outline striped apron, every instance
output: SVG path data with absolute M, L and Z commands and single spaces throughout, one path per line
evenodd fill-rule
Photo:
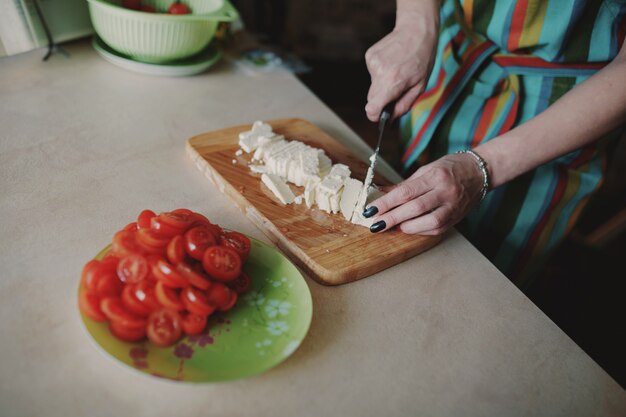
M 440 9 L 441 28 L 435 64 L 424 92 L 399 122 L 403 149 L 400 168 L 407 177 L 421 165 L 447 154 L 477 146 L 527 121 L 544 110 L 564 94 L 610 62 L 617 54 L 626 31 L 626 2 L 613 0 L 445 0 Z M 617 130 L 596 143 L 563 156 L 491 191 L 480 206 L 471 211 L 457 227 L 474 245 L 520 288 L 526 289 L 541 270 L 551 252 L 568 233 L 591 195 L 601 184 L 605 168 L 605 146 L 618 134 Z

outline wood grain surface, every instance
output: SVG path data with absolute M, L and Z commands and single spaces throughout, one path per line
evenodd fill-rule
M 259 174 L 254 174 L 248 169 L 249 155 L 236 156 L 239 133 L 251 129 L 251 124 L 206 133 L 190 138 L 187 143 L 187 152 L 200 170 L 225 194 L 295 263 L 315 280 L 325 285 L 339 285 L 367 277 L 386 268 L 393 266 L 430 248 L 440 241 L 440 237 L 408 235 L 396 229 L 376 234 L 371 233 L 367 228 L 347 222 L 341 214 L 329 214 L 314 207 L 310 209 L 304 204 L 283 205 L 261 181 Z M 349 165 L 353 177 L 363 181 L 368 166 L 346 148 L 310 122 L 300 119 L 283 119 L 267 121 L 276 133 L 283 134 L 288 139 L 295 139 L 324 150 L 334 162 Z M 375 184 L 388 184 L 383 177 L 375 176 Z M 292 185 L 292 189 L 296 195 L 302 194 L 303 188 Z

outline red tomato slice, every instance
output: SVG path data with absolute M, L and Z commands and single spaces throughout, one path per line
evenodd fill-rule
M 151 313 L 148 319 L 147 329 L 147 337 L 153 344 L 159 347 L 167 347 L 172 345 L 178 341 L 182 334 L 182 320 L 179 313 L 170 309 L 162 308 Z
M 115 273 L 110 272 L 106 274 L 101 275 L 96 284 L 96 292 L 100 297 L 105 298 L 103 297 L 119 296 L 121 293 L 123 288 L 123 284 Z
M 230 302 L 232 298 L 231 293 L 234 293 L 230 289 L 223 284 L 218 282 L 214 282 L 211 287 L 207 292 L 207 300 L 208 304 L 216 307 L 220 311 L 227 306 Z
M 187 216 L 192 215 L 194 212 L 192 210 L 184 208 L 177 208 L 179 209 L 172 210 L 170 213 Z
M 137 232 L 137 242 L 140 247 L 145 251 L 149 253 L 164 253 L 171 237 L 164 237 L 157 234 L 154 230 L 150 229 L 139 229 Z
M 179 263 L 176 268 L 179 273 L 188 280 L 189 283 L 193 286 L 200 289 L 207 290 L 211 285 L 210 280 L 201 273 L 195 270 L 190 266 L 184 263 Z
M 191 313 L 187 313 L 182 315 L 182 327 L 185 334 L 190 335 L 196 335 L 200 333 L 205 329 L 207 322 L 207 316 L 204 316 Z
M 217 242 L 211 230 L 206 226 L 197 226 L 188 230 L 184 235 L 185 249 L 191 257 L 197 260 L 201 260 L 206 249 L 217 244 Z
M 143 229 L 150 228 L 151 224 L 151 219 L 157 216 L 156 215 L 152 210 L 143 210 L 139 215 L 137 221 L 137 228 L 139 229 Z
M 138 225 L 137 222 L 132 222 L 128 224 L 123 228 L 123 230 L 130 231 L 135 231 L 138 229 Z
M 152 267 L 152 271 L 157 280 L 161 282 L 166 286 L 172 288 L 181 288 L 185 287 L 189 285 L 189 281 L 183 276 L 170 264 L 166 261 L 161 259 L 157 261 L 155 265 Z
M 79 294 L 79 308 L 81 312 L 91 319 L 98 322 L 103 322 L 107 320 L 107 317 L 105 316 L 100 308 L 100 297 L 95 294 L 89 293 L 86 289 L 82 288 Z
M 217 243 L 218 242 L 219 242 L 221 237 L 224 232 L 224 231 L 219 225 L 213 224 L 207 224 L 209 225 L 205 225 L 211 232 L 215 238 Z
M 155 287 L 155 291 L 156 297 L 158 301 L 163 307 L 172 309 L 178 311 L 184 310 L 184 306 L 180 299 L 179 295 L 177 294 L 176 290 L 166 287 L 160 280 Z
M 137 242 L 137 231 L 127 230 L 123 230 L 116 233 L 113 238 L 112 245 L 112 251 L 116 256 L 122 257 L 133 254 L 141 253 L 142 249 Z
M 136 254 L 125 256 L 120 260 L 117 266 L 117 275 L 122 282 L 129 283 L 136 283 L 142 281 L 147 277 L 149 270 L 149 265 L 147 260 L 144 256 Z
M 146 326 L 146 320 L 137 315 L 130 313 L 124 306 L 120 298 L 118 297 L 109 297 L 101 299 L 100 307 L 105 316 L 110 320 L 117 322 L 121 326 L 130 329 L 138 329 Z
M 171 238 L 180 234 L 184 232 L 182 229 L 175 227 L 165 222 L 159 217 L 153 217 L 151 220 L 151 229 L 159 236 L 164 237 Z
M 192 222 L 190 227 L 198 226 L 203 225 L 208 226 L 212 226 L 212 224 L 209 220 L 208 218 L 201 214 L 199 213 L 193 212 L 189 214 L 189 216 Z
M 234 280 L 229 282 L 228 285 L 232 290 L 238 294 L 242 294 L 250 290 L 252 283 L 251 279 L 250 279 L 249 275 L 243 272 Z
M 81 283 L 83 288 L 88 291 L 94 293 L 96 290 L 96 281 L 99 276 L 100 261 L 94 259 L 89 261 L 84 267 L 82 271 L 81 278 Z
M 192 287 L 188 287 L 183 289 L 181 293 L 181 298 L 187 310 L 195 314 L 200 315 L 208 316 L 214 312 L 215 306 L 209 304 L 207 297 L 205 293 L 199 290 Z
M 230 247 L 234 249 L 240 256 L 243 264 L 248 257 L 250 250 L 251 246 L 251 242 L 249 238 L 245 235 L 241 233 L 234 231 L 226 232 L 220 237 L 220 245 Z
M 88 262 L 84 267 L 81 276 L 81 285 L 87 290 L 92 293 L 98 293 L 98 283 L 101 277 L 115 272 L 117 267 L 118 258 L 112 256 L 108 256 L 101 261 L 95 259 Z
M 240 275 L 242 263 L 239 255 L 233 248 L 222 246 L 210 246 L 205 252 L 202 259 L 202 263 L 205 270 L 211 277 L 219 281 L 226 282 L 232 281 Z
M 154 289 L 150 287 L 146 280 L 136 284 L 126 284 L 122 290 L 121 299 L 124 306 L 127 310 L 134 314 L 144 317 L 148 316 L 153 311 L 161 307 L 160 303 L 158 302 L 154 293 Z
M 128 342 L 137 342 L 143 340 L 146 336 L 146 328 L 144 327 L 133 329 L 128 328 L 115 321 L 111 321 L 109 324 L 109 328 L 112 334 L 117 338 L 123 341 Z
M 230 298 L 229 302 L 224 305 L 219 311 L 224 312 L 229 310 L 234 307 L 238 299 L 238 294 L 234 291 L 230 291 L 231 298 Z
M 169 241 L 167 248 L 166 253 L 169 260 L 172 264 L 177 265 L 181 263 L 184 259 L 186 254 L 184 244 L 184 240 L 181 235 L 177 235 Z
M 188 214 L 177 212 L 179 213 L 169 212 L 165 212 L 160 214 L 159 215 L 159 219 L 165 223 L 177 229 L 181 233 L 185 231 L 190 225 L 191 221 Z

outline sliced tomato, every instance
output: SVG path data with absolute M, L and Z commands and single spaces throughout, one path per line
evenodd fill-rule
M 214 312 L 216 306 L 210 305 L 206 295 L 203 291 L 196 289 L 192 287 L 187 287 L 182 290 L 181 295 L 181 299 L 186 309 L 194 314 L 208 316 Z
M 98 293 L 98 283 L 101 277 L 115 272 L 119 258 L 109 256 L 100 261 L 95 259 L 88 262 L 84 267 L 81 276 L 81 285 L 87 290 L 92 293 Z
M 167 347 L 172 345 L 178 341 L 182 335 L 182 320 L 180 314 L 173 310 L 162 308 L 151 313 L 149 317 L 146 331 L 148 339 L 155 345 L 159 347 Z
M 160 217 L 153 217 L 151 220 L 151 229 L 159 236 L 164 237 L 171 238 L 180 234 L 184 232 L 184 230 L 173 226 L 168 223 L 164 222 Z
M 88 262 L 83 268 L 81 276 L 81 282 L 82 286 L 85 290 L 90 292 L 95 293 L 96 289 L 96 281 L 100 274 L 99 272 L 100 268 L 100 261 L 93 259 Z
M 189 218 L 189 214 L 184 213 L 178 212 L 164 212 L 159 214 L 159 219 L 165 223 L 177 229 L 181 233 L 185 231 L 189 227 L 191 223 L 191 219 Z
M 111 332 L 114 336 L 120 340 L 127 342 L 137 342 L 143 340 L 146 336 L 146 328 L 144 327 L 134 329 L 126 327 L 115 321 L 111 321 L 109 324 L 109 328 Z
M 211 288 L 206 292 L 207 296 L 207 303 L 215 307 L 216 309 L 221 310 L 227 306 L 230 302 L 232 297 L 231 295 L 234 291 L 231 290 L 223 284 L 218 282 L 214 282 L 211 286 Z
M 157 280 L 161 282 L 166 286 L 172 288 L 181 288 L 185 287 L 189 285 L 189 281 L 182 275 L 170 264 L 167 261 L 160 259 L 155 264 L 152 269 L 152 271 Z
M 211 232 L 215 238 L 216 242 L 220 242 L 220 239 L 224 231 L 219 225 L 213 224 L 209 224 L 205 225 Z
M 234 280 L 229 282 L 228 285 L 232 290 L 238 294 L 242 294 L 250 290 L 252 283 L 251 279 L 247 273 L 243 272 Z
M 112 250 L 115 255 L 120 257 L 143 252 L 137 241 L 137 230 L 121 230 L 114 235 L 112 243 Z
M 157 216 L 156 215 L 152 210 L 143 210 L 139 215 L 137 221 L 137 228 L 140 229 L 145 229 L 150 228 L 151 224 L 151 219 Z
M 124 306 L 120 298 L 118 297 L 105 297 L 100 302 L 100 307 L 105 316 L 112 321 L 118 322 L 119 325 L 129 329 L 138 329 L 146 326 L 146 320 L 139 316 L 128 311 Z
M 224 246 L 210 246 L 205 252 L 202 259 L 203 266 L 208 275 L 219 281 L 226 282 L 232 281 L 240 275 L 242 264 L 239 254 L 232 248 Z
M 159 236 L 154 230 L 150 229 L 139 229 L 137 232 L 137 243 L 145 252 L 153 254 L 164 254 L 167 246 L 169 242 L 170 238 L 168 237 Z
M 201 260 L 205 251 L 208 247 L 216 245 L 217 241 L 212 232 L 207 226 L 197 226 L 188 230 L 184 235 L 185 249 L 189 256 L 197 260 Z
M 149 265 L 147 260 L 143 255 L 136 254 L 126 256 L 120 260 L 117 266 L 117 274 L 120 280 L 126 283 L 136 283 L 146 279 L 149 271 Z
M 184 259 L 186 255 L 184 244 L 184 238 L 180 235 L 176 235 L 178 236 L 173 237 L 168 244 L 166 252 L 167 257 L 172 264 L 177 265 L 181 263 Z
M 179 263 L 176 268 L 181 275 L 186 278 L 189 283 L 193 286 L 200 289 L 207 290 L 211 285 L 209 278 L 203 275 L 205 274 L 196 270 L 187 264 L 183 263 Z
M 224 312 L 229 310 L 234 307 L 238 299 L 238 294 L 234 291 L 230 291 L 231 298 L 230 299 L 228 303 L 227 303 L 219 309 L 219 311 Z
M 208 226 L 212 225 L 208 218 L 201 214 L 196 212 L 193 212 L 189 214 L 191 221 L 192 221 L 190 227 L 192 227 L 202 225 Z
M 98 322 L 103 322 L 107 320 L 107 318 L 104 314 L 100 308 L 100 298 L 98 295 L 88 292 L 85 288 L 81 288 L 79 295 L 79 308 L 81 312 L 91 319 Z
M 241 233 L 234 231 L 230 231 L 224 233 L 220 238 L 220 245 L 230 247 L 234 249 L 240 256 L 243 264 L 247 260 L 251 247 L 251 242 L 249 238 L 245 235 Z
M 178 311 L 184 310 L 184 306 L 180 299 L 176 289 L 169 288 L 162 283 L 164 282 L 158 281 L 155 287 L 155 294 L 157 299 L 161 306 L 172 309 Z
M 135 231 L 138 229 L 138 225 L 137 222 L 132 222 L 128 224 L 122 229 L 124 230 L 131 231 Z
M 192 210 L 184 208 L 177 208 L 179 209 L 175 209 L 170 212 L 171 213 L 179 215 L 188 216 L 189 216 L 195 213 Z
M 107 274 L 101 275 L 97 281 L 96 286 L 96 293 L 101 297 L 119 296 L 121 293 L 123 288 L 123 284 L 115 273 L 109 271 Z
M 125 308 L 130 312 L 139 316 L 146 317 L 154 310 L 161 307 L 160 303 L 158 302 L 154 293 L 154 289 L 150 287 L 146 280 L 136 284 L 125 284 L 121 296 L 121 300 Z
M 182 315 L 182 327 L 185 334 L 190 335 L 196 335 L 201 333 L 205 329 L 207 322 L 207 316 L 199 315 L 191 313 L 186 313 Z

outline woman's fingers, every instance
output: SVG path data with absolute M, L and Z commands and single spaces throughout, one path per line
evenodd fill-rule
M 426 215 L 437 210 L 440 204 L 434 192 L 428 192 L 418 197 L 410 200 L 378 215 L 374 219 L 374 224 L 380 224 L 372 231 L 379 232 L 377 231 L 387 230 L 399 224 L 402 226 L 403 222 Z M 376 204 L 381 204 L 377 202 Z
M 399 229 L 404 233 L 408 234 L 431 235 L 441 235 L 454 225 L 453 211 L 451 207 L 446 205 L 443 205 L 429 213 L 403 222 L 399 225 Z
M 370 207 L 376 207 L 375 213 L 372 213 L 369 217 L 373 216 L 375 214 L 381 215 L 388 212 L 392 209 L 415 199 L 431 190 L 431 188 L 426 181 L 413 180 L 411 181 L 406 181 L 397 185 L 386 194 L 372 202 L 366 209 Z

